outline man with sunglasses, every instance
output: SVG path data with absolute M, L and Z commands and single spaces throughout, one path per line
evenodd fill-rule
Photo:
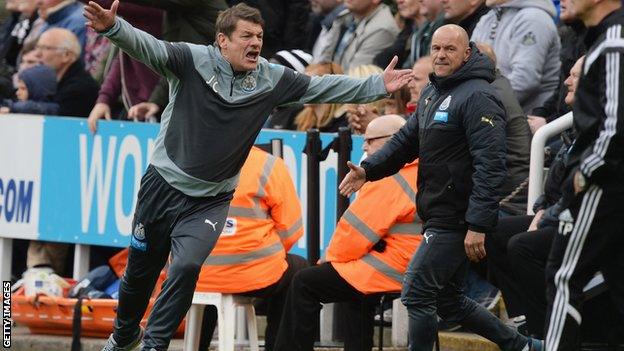
M 360 351 L 371 350 L 373 343 L 374 306 L 379 302 L 380 294 L 400 291 L 402 279 L 410 257 L 422 240 L 420 223 L 414 203 L 415 187 L 410 180 L 416 177 L 418 167 L 416 160 L 404 166 L 396 175 L 377 182 L 366 184 L 338 223 L 321 265 L 302 269 L 294 276 L 288 295 L 274 351 L 312 350 L 316 334 L 316 323 L 322 303 L 346 302 L 346 320 L 350 321 L 345 325 L 345 351 Z M 377 152 L 405 123 L 405 119 L 397 115 L 386 115 L 378 117 L 369 123 L 365 135 L 364 149 L 369 156 Z

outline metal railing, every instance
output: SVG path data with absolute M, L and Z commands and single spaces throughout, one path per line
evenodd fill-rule
M 530 164 L 529 183 L 527 205 L 527 214 L 533 214 L 533 205 L 537 199 L 543 192 L 544 172 L 543 173 L 544 163 L 544 149 L 547 141 L 552 137 L 572 127 L 572 111 L 543 126 L 534 134 L 531 145 Z

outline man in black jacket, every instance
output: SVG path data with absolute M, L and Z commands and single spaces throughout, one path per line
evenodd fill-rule
M 624 174 L 624 91 L 622 87 L 624 48 L 624 11 L 620 0 L 578 0 L 573 3 L 574 11 L 588 29 L 585 40 L 588 49 L 575 97 L 574 111 L 574 126 L 577 133 L 577 139 L 569 155 L 563 190 L 563 210 L 559 216 L 559 233 L 555 236 L 547 267 L 548 298 L 550 315 L 546 340 L 547 350 L 578 350 L 580 346 L 579 334 L 583 294 L 582 289 L 598 270 L 602 271 L 615 306 L 620 313 L 624 313 L 624 242 L 622 218 L 624 214 L 624 188 L 621 184 Z
M 541 342 L 522 336 L 463 294 L 463 287 L 468 267 L 468 259 L 478 261 L 485 258 L 484 235 L 496 226 L 498 214 L 499 188 L 505 177 L 505 114 L 503 106 L 490 84 L 494 79 L 494 64 L 471 44 L 465 31 L 457 25 L 445 25 L 433 34 L 431 49 L 434 72 L 430 77 L 431 83 L 422 92 L 416 113 L 412 115 L 405 126 L 380 150 L 362 162 L 362 168 L 349 163 L 351 170 L 339 187 L 342 195 L 348 195 L 357 190 L 367 181 L 374 181 L 395 173 L 405 164 L 419 157 L 418 192 L 416 198 L 418 213 L 424 222 L 424 239 L 409 265 L 403 282 L 402 301 L 407 306 L 409 317 L 409 351 L 431 350 L 437 329 L 436 313 L 446 320 L 456 322 L 493 341 L 504 350 L 541 350 Z
M 97 99 L 99 87 L 95 81 L 85 70 L 81 62 L 81 48 L 78 39 L 75 34 L 65 28 L 51 28 L 44 32 L 39 39 L 36 46 L 38 56 L 44 64 L 54 69 L 57 75 L 58 87 L 54 99 L 59 105 L 59 115 L 87 118 Z

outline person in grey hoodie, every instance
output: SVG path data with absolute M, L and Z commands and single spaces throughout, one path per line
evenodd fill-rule
M 556 10 L 551 0 L 487 0 L 485 4 L 493 9 L 481 18 L 474 31 L 471 40 L 475 42 L 481 42 L 491 45 L 498 58 L 499 67 L 503 75 L 508 78 L 517 97 L 525 113 L 529 113 L 534 107 L 540 106 L 556 91 L 560 69 L 560 62 L 559 58 L 560 44 L 556 26 L 553 19 L 556 15 Z

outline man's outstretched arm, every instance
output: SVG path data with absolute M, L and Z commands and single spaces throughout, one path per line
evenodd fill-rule
M 305 103 L 345 103 L 349 102 L 356 103 L 363 103 L 375 101 L 381 99 L 398 90 L 409 82 L 412 78 L 413 73 L 410 69 L 396 70 L 394 68 L 399 59 L 395 56 L 382 74 L 372 76 L 365 79 L 348 77 L 344 75 L 330 75 L 311 77 L 308 87 L 304 95 L 300 98 L 300 102 Z

